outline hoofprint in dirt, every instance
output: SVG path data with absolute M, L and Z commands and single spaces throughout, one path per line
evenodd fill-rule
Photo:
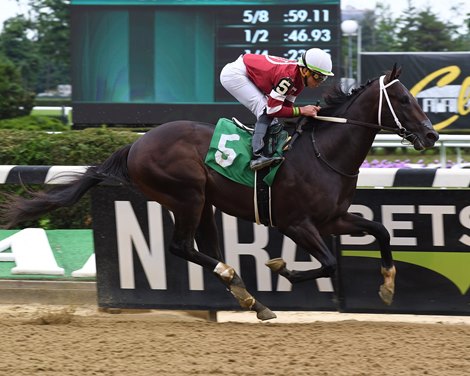
M 470 368 L 470 326 L 462 322 L 451 325 L 445 316 L 435 324 L 372 321 L 374 315 L 368 316 L 371 320 L 363 321 L 361 316 L 343 316 L 347 321 L 321 321 L 320 316 L 332 318 L 333 313 L 280 312 L 277 320 L 265 323 L 231 322 L 244 316 L 236 312 L 222 312 L 218 318 L 229 322 L 210 322 L 187 312 L 173 311 L 123 311 L 119 314 L 100 313 L 95 306 L 0 305 L 0 331 L 2 335 L 1 374 L 19 376 L 28 375 L 131 375 L 241 375 L 255 374 L 272 375 L 368 375 L 372 374 L 391 375 L 439 375 L 454 376 L 467 375 Z M 392 321 L 402 315 L 388 315 Z

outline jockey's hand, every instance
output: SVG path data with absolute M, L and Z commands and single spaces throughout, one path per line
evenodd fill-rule
M 306 116 L 314 117 L 317 116 L 318 111 L 322 108 L 319 106 L 312 105 L 308 105 L 306 106 L 300 107 L 300 114 Z

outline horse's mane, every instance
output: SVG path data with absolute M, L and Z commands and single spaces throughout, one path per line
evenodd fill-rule
M 323 96 L 326 106 L 322 106 L 319 115 L 326 116 L 338 115 L 342 115 L 342 112 L 338 113 L 338 111 L 343 105 L 359 95 L 361 93 L 376 79 L 368 81 L 364 84 L 357 88 L 352 89 L 349 93 L 345 92 L 341 86 L 339 82 L 332 86 L 327 90 Z

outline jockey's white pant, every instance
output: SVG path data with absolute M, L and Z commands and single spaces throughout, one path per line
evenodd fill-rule
M 267 104 L 267 96 L 261 92 L 249 78 L 247 72 L 245 65 L 243 61 L 243 56 L 241 55 L 236 61 L 227 64 L 222 70 L 220 76 L 220 81 L 224 88 L 255 115 L 257 119 L 263 114 Z

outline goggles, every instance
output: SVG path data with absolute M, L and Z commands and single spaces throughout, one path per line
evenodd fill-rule
M 327 80 L 328 76 L 324 75 L 320 73 L 309 69 L 310 72 L 315 81 L 318 81 L 323 82 Z M 308 65 L 306 61 L 306 53 L 303 53 L 301 57 L 303 65 L 308 69 Z
M 324 75 L 314 71 L 310 71 L 312 76 L 316 82 L 317 81 L 323 82 L 327 80 L 328 76 Z

